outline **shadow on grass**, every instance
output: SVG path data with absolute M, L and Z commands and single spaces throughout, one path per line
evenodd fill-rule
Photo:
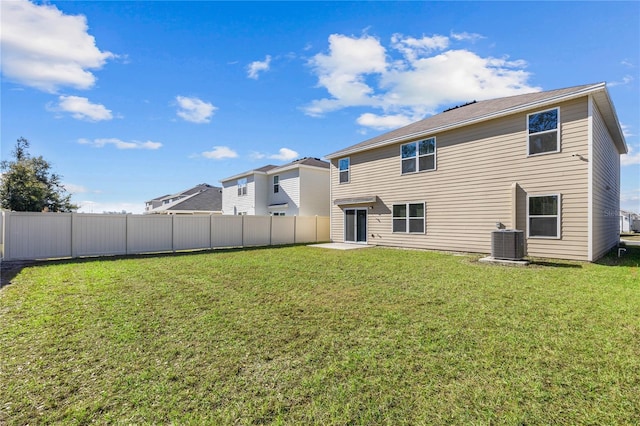
M 297 244 L 247 247 L 190 250 L 173 252 L 146 253 L 123 255 L 99 256 L 92 256 L 75 258 L 28 260 L 3 261 L 0 265 L 0 289 L 10 285 L 23 268 L 30 267 L 36 267 L 60 264 L 80 264 L 94 262 L 103 262 L 116 261 L 126 259 L 145 259 L 175 257 L 191 256 L 201 254 L 211 253 L 248 252 L 263 250 L 270 250 L 279 249 L 287 247 L 302 246 L 308 245 L 310 243 L 301 243 Z
M 601 265 L 610 266 L 636 267 L 640 266 L 640 246 L 632 245 L 626 245 L 622 242 L 620 246 L 613 249 L 606 255 L 594 263 Z M 619 256 L 619 248 L 623 249 Z

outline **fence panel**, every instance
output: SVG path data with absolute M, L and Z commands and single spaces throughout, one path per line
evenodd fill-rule
M 72 257 L 85 256 L 110 255 L 126 254 L 127 250 L 127 238 L 126 234 L 127 226 L 127 219 L 125 215 L 76 214 L 72 215 Z
M 240 247 L 242 246 L 243 225 L 243 216 L 226 216 L 211 216 L 211 248 Z
M 270 227 L 271 223 L 271 216 L 247 216 L 243 216 L 243 246 L 266 246 L 270 245 L 271 235 L 271 231 Z
M 90 256 L 164 252 L 213 248 L 273 245 L 329 241 L 329 217 L 224 216 L 117 215 L 57 213 L 2 212 L 0 220 L 0 253 L 5 260 L 39 259 Z
M 315 242 L 316 238 L 317 228 L 316 217 L 297 217 L 296 228 L 295 243 L 302 243 Z
M 127 252 L 131 254 L 140 253 L 171 251 L 173 250 L 173 216 L 165 215 L 127 215 Z
M 330 234 L 330 217 L 324 216 L 317 216 L 317 232 L 315 242 L 324 242 L 331 241 Z
M 297 224 L 299 220 L 299 217 L 291 216 L 272 216 L 271 229 L 271 244 L 274 245 L 291 244 L 295 243 Z
M 12 212 L 5 216 L 5 249 L 6 259 L 36 259 L 72 257 L 71 223 L 72 213 L 46 213 Z
M 199 216 L 174 216 L 173 233 L 173 250 L 203 249 L 211 247 L 211 222 L 209 214 Z

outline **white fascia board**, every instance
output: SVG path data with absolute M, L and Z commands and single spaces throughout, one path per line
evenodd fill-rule
M 235 180 L 253 175 L 268 175 L 266 174 L 268 173 L 259 171 L 253 170 L 252 171 L 246 172 L 226 178 L 219 180 L 220 183 L 222 183 L 230 181 Z

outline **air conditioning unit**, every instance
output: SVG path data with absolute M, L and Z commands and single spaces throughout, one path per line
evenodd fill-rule
M 521 260 L 524 256 L 524 232 L 520 230 L 497 230 L 492 232 L 492 241 L 491 256 L 496 259 L 515 260 Z

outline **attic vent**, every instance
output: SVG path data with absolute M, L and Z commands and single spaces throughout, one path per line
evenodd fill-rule
M 496 259 L 517 260 L 521 260 L 524 256 L 524 232 L 520 230 L 498 230 L 496 231 L 492 231 L 492 243 L 491 256 Z
M 478 101 L 475 100 L 464 104 L 452 107 L 443 111 L 444 112 L 446 112 L 460 108 L 470 105 L 474 104 Z

